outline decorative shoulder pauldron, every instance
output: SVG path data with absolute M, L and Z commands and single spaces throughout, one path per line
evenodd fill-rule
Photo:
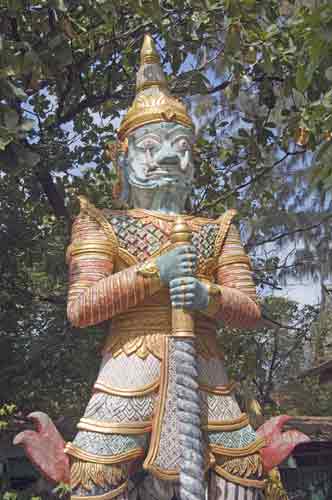
M 193 243 L 197 250 L 198 257 L 197 276 L 201 278 L 213 281 L 213 277 L 218 265 L 218 259 L 222 249 L 230 225 L 236 213 L 236 210 L 230 210 L 214 221 L 208 220 L 202 224 L 202 219 L 200 219 L 201 224 L 197 232 L 194 233 L 193 238 Z
M 143 262 L 150 257 L 155 257 L 159 255 L 170 247 L 170 234 L 175 218 L 162 214 L 153 214 L 147 211 L 139 210 L 118 211 L 114 210 L 99 210 L 84 197 L 80 197 L 81 211 L 89 214 L 98 224 L 114 248 L 119 259 L 128 266 Z M 211 280 L 217 267 L 217 261 L 219 256 L 230 225 L 236 213 L 234 210 L 229 210 L 216 220 L 200 218 L 186 215 L 187 222 L 192 229 L 193 237 L 192 242 L 197 251 L 198 258 L 197 277 Z

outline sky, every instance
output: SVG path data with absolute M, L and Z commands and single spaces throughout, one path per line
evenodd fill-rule
M 302 282 L 291 280 L 290 279 L 286 286 L 283 287 L 282 290 L 275 292 L 275 295 L 280 296 L 294 300 L 302 304 L 307 304 L 316 305 L 320 303 L 321 297 L 321 286 L 319 281 L 315 282 L 310 279 L 304 279 L 300 281 Z

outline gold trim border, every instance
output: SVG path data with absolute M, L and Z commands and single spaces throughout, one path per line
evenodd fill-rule
M 174 469 L 167 469 L 163 470 L 157 466 L 153 464 L 152 464 L 147 467 L 144 466 L 144 464 L 143 464 L 143 468 L 147 470 L 153 474 L 153 475 L 162 480 L 169 481 L 175 481 L 179 479 L 179 472 Z
M 77 425 L 78 430 L 79 429 L 97 432 L 105 434 L 128 434 L 133 435 L 151 432 L 152 428 L 152 421 L 138 422 L 127 422 L 123 423 L 117 422 L 105 422 L 83 417 Z
M 218 264 L 218 268 L 234 264 L 245 264 L 249 266 L 251 269 L 251 265 L 249 257 L 247 255 L 239 254 L 229 256 L 221 257 L 219 262 Z
M 140 264 L 137 258 L 131 254 L 125 249 L 124 248 L 119 246 L 118 253 L 118 258 L 128 265 L 128 266 Z
M 264 489 L 266 484 L 266 480 L 257 480 L 244 478 L 236 476 L 224 470 L 221 466 L 215 465 L 214 468 L 216 474 L 231 482 L 235 484 L 238 484 L 242 486 L 255 488 L 260 489 Z
M 151 81 L 147 81 L 141 84 L 136 87 L 136 92 L 137 94 L 142 91 L 153 86 L 158 86 L 156 87 L 167 89 L 167 83 L 162 81 L 156 80 L 149 80 Z M 157 60 L 153 62 L 159 62 Z
M 105 255 L 112 258 L 115 253 L 114 247 L 108 239 L 104 241 L 90 240 L 81 240 L 75 241 L 68 246 L 66 253 L 66 263 L 68 263 L 71 257 L 83 255 L 91 255 L 100 254 Z
M 241 457 L 250 455 L 255 453 L 265 446 L 266 443 L 264 438 L 259 438 L 248 446 L 241 448 L 226 448 L 220 445 L 210 443 L 209 446 L 210 449 L 213 454 L 220 455 L 228 457 Z
M 167 393 L 168 381 L 168 366 L 169 362 L 168 357 L 168 338 L 165 335 L 162 348 L 163 352 L 163 361 L 160 368 L 160 384 L 159 397 L 157 402 L 156 411 L 152 423 L 152 431 L 149 448 L 148 452 L 143 464 L 143 468 L 147 470 L 154 470 L 152 465 L 155 459 L 158 452 L 160 440 L 161 426 L 162 421 L 165 409 L 166 397 Z
M 199 384 L 199 389 L 202 391 L 210 394 L 219 395 L 225 396 L 230 395 L 235 391 L 237 384 L 236 382 L 231 382 L 231 383 L 223 385 L 216 386 L 212 386 L 205 384 Z
M 227 236 L 228 231 L 233 219 L 237 215 L 237 211 L 234 209 L 230 209 L 218 218 L 216 222 L 220 224 L 220 228 L 217 234 L 214 245 L 214 258 L 218 258 L 224 243 Z
M 138 116 L 136 112 L 132 112 L 132 115 L 128 115 L 132 109 L 131 107 L 125 118 L 117 131 L 119 141 L 122 142 L 128 135 L 141 126 L 147 124 L 164 122 L 164 121 L 177 123 L 193 130 L 195 129 L 192 121 L 182 110 L 178 109 L 172 112 L 172 117 L 167 120 L 167 113 L 171 106 L 168 104 L 165 106 L 161 106 L 156 111 L 146 112 L 141 111 Z
M 173 469 L 162 469 L 153 463 L 148 469 L 151 473 L 158 477 L 159 479 L 169 481 L 174 481 L 179 480 L 180 474 L 177 470 Z M 207 474 L 210 469 L 214 467 L 216 462 L 215 458 L 213 454 L 210 454 L 207 463 L 205 464 L 204 473 Z M 145 469 L 144 465 L 143 466 Z
M 67 454 L 84 461 L 101 464 L 105 464 L 107 465 L 112 464 L 116 464 L 129 461 L 133 459 L 140 458 L 144 456 L 144 448 L 135 448 L 129 451 L 110 456 L 105 456 L 99 455 L 82 450 L 74 445 L 70 442 L 67 442 L 64 451 Z
M 128 480 L 121 485 L 117 488 L 113 490 L 102 495 L 94 496 L 83 496 L 71 495 L 71 500 L 85 500 L 83 499 L 90 500 L 107 500 L 112 499 L 116 497 L 125 490 L 128 486 Z
M 249 420 L 248 416 L 243 412 L 238 418 L 230 420 L 216 421 L 209 420 L 207 424 L 202 426 L 202 429 L 208 431 L 229 431 L 238 430 L 243 428 L 249 425 Z
M 134 209 L 114 210 L 111 209 L 107 211 L 111 215 L 130 215 L 137 218 L 142 218 L 159 219 L 170 222 L 174 223 L 178 215 L 172 215 L 151 210 L 140 208 L 132 208 Z M 198 217 L 200 216 L 190 215 L 185 213 L 181 213 L 181 218 L 184 218 L 194 228 L 201 227 L 206 224 L 214 224 L 218 225 L 220 221 L 224 214 L 216 218 Z
M 102 210 L 101 210 L 96 207 L 84 196 L 81 195 L 77 197 L 79 198 L 81 212 L 86 212 L 91 217 L 99 224 L 103 231 L 106 236 L 107 236 L 108 240 L 114 248 L 114 257 L 117 254 L 119 246 L 118 240 L 111 223 L 107 219 Z
M 109 386 L 101 382 L 97 382 L 94 384 L 94 388 L 102 392 L 112 395 L 127 397 L 144 396 L 156 391 L 161 383 L 159 379 L 155 381 L 140 388 L 136 389 L 123 389 Z

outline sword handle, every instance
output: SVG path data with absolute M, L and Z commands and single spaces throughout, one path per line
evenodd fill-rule
M 194 329 L 194 321 L 193 316 L 191 312 L 182 308 L 178 308 L 172 307 L 172 336 L 179 338 L 192 338 L 195 336 Z M 177 217 L 173 226 L 170 238 L 173 244 L 190 244 L 192 240 L 192 234 L 189 226 L 182 217 Z

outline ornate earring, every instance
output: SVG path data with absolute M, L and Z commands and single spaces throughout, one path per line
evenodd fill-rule
M 104 153 L 107 160 L 112 162 L 114 168 L 117 176 L 117 179 L 113 186 L 112 191 L 113 199 L 118 200 L 120 197 L 123 189 L 124 181 L 123 176 L 123 172 L 119 163 L 119 153 L 127 153 L 128 149 L 128 139 L 126 138 L 121 142 L 107 143 L 105 147 L 105 151 Z

